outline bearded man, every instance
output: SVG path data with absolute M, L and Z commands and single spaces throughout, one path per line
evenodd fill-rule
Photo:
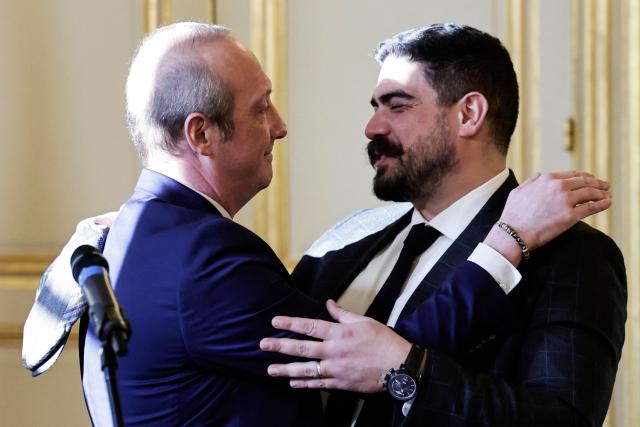
M 373 393 L 360 408 L 346 397 L 330 399 L 327 410 L 333 425 L 381 426 L 397 425 L 480 426 L 601 425 L 606 413 L 622 349 L 626 311 L 626 279 L 622 256 L 612 239 L 580 222 L 549 244 L 531 254 L 529 250 L 551 227 L 537 237 L 504 219 L 506 214 L 518 218 L 526 211 L 501 210 L 521 195 L 520 190 L 558 178 L 555 174 L 537 176 L 509 195 L 518 183 L 506 167 L 507 148 L 518 116 L 518 84 L 509 54 L 496 37 L 466 26 L 444 24 L 408 30 L 380 43 L 375 55 L 382 68 L 371 101 L 374 112 L 365 130 L 371 162 L 375 169 L 374 192 L 382 199 L 406 203 L 360 212 L 336 226 L 315 243 L 291 275 L 314 298 L 335 299 L 351 313 L 329 302 L 328 309 L 339 323 L 279 316 L 273 320 L 278 328 L 308 334 L 325 342 L 267 338 L 261 342 L 263 349 L 322 360 L 269 367 L 271 375 L 292 377 L 294 388 L 333 388 Z M 450 274 L 466 260 L 485 259 L 488 250 L 479 241 L 499 235 L 511 236 L 512 264 L 518 265 L 523 279 L 515 268 L 488 268 L 510 298 L 516 317 L 463 350 L 438 348 L 425 332 L 432 329 L 454 331 L 461 312 L 454 309 L 428 319 L 419 304 L 435 295 Z M 581 210 L 597 208 L 597 204 L 584 204 L 582 198 L 592 191 L 581 187 L 586 178 L 569 176 L 525 212 L 543 223 L 549 211 L 571 208 L 569 219 Z M 438 238 L 419 257 L 407 279 L 392 292 L 387 287 L 397 265 L 402 263 L 403 241 L 422 223 L 437 231 Z M 574 190 L 568 199 L 557 199 L 561 188 Z M 316 365 L 320 378 L 306 378 Z M 385 312 L 378 309 L 382 298 L 388 304 Z M 382 324 L 393 326 L 400 336 Z

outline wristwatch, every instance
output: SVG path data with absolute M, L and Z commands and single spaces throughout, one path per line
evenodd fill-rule
M 411 349 L 404 363 L 400 365 L 400 369 L 391 369 L 385 377 L 385 381 L 384 386 L 392 397 L 401 401 L 406 401 L 414 398 L 417 393 L 418 384 L 426 363 L 427 351 L 414 344 Z

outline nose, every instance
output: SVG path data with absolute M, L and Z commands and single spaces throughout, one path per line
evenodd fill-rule
M 379 136 L 387 135 L 389 132 L 389 128 L 387 120 L 385 119 L 380 111 L 375 111 L 367 124 L 365 128 L 365 134 L 368 139 L 372 140 Z
M 286 124 L 278 111 L 274 105 L 271 111 L 272 111 L 271 126 L 271 135 L 274 140 L 284 138 L 287 134 L 287 128 Z

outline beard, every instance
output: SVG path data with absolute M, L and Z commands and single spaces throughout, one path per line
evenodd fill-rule
M 441 114 L 437 117 L 435 125 L 429 134 L 421 136 L 417 142 L 405 150 L 401 145 L 393 143 L 384 137 L 376 138 L 369 142 L 367 150 L 372 166 L 382 156 L 393 157 L 398 161 L 396 166 L 381 165 L 377 170 L 373 182 L 373 192 L 380 200 L 400 202 L 420 200 L 428 200 L 439 189 L 445 175 L 455 167 L 458 161 L 456 156 L 455 149 L 450 137 L 445 115 Z

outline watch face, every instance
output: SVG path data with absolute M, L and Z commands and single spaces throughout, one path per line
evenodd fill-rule
M 397 373 L 389 379 L 387 386 L 389 393 L 395 398 L 399 400 L 407 400 L 412 399 L 415 395 L 417 390 L 417 386 L 415 381 L 410 375 L 403 373 Z

